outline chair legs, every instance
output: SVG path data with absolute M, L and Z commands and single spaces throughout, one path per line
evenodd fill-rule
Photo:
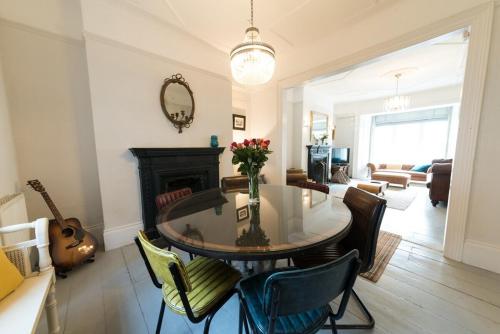
M 46 300 L 45 305 L 46 314 L 48 329 L 49 334 L 56 334 L 60 333 L 60 328 L 58 312 L 57 307 L 57 303 L 55 295 L 55 287 L 53 282 L 49 289 Z M 52 279 L 55 281 L 55 278 Z
M 250 334 L 248 327 L 247 321 L 242 303 L 240 301 L 239 320 L 239 325 L 238 334 L 242 334 L 243 327 L 244 325 L 245 330 L 245 334 Z
M 162 301 L 160 311 L 158 318 L 156 329 L 156 334 L 160 334 L 161 330 L 162 323 L 165 307 L 166 306 L 165 302 L 162 297 Z
M 332 334 L 336 334 L 338 333 L 337 330 L 337 326 L 334 318 L 333 315 L 330 315 L 329 317 L 331 325 L 331 328 Z
M 212 313 L 206 318 L 205 323 L 204 330 L 204 334 L 209 334 L 209 331 L 210 325 L 214 315 L 216 314 Z
M 357 294 L 353 289 L 351 292 L 351 296 L 353 296 L 356 301 L 361 308 L 369 323 L 365 324 L 338 324 L 336 327 L 339 329 L 370 329 L 374 327 L 375 323 L 375 321 L 373 317 L 370 313 L 366 306 L 363 303 Z

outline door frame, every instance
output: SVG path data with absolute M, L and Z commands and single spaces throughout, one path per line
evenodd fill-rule
M 426 41 L 431 39 L 465 27 L 470 27 L 470 34 L 468 54 L 462 91 L 459 125 L 449 198 L 444 243 L 444 256 L 462 262 L 467 222 L 472 178 L 474 166 L 474 161 L 488 60 L 495 1 L 490 1 L 396 38 L 333 61 L 293 76 L 278 81 L 278 119 L 282 142 L 286 144 L 286 115 L 282 110 L 286 97 L 284 93 L 286 89 L 302 85 L 306 82 L 319 77 L 340 73 L 363 63 L 382 56 Z M 286 174 L 286 164 L 283 162 L 281 173 L 283 180 Z M 282 158 L 286 161 L 286 145 L 282 145 Z

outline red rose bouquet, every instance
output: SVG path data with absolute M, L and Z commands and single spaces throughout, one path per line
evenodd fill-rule
M 232 164 L 235 165 L 239 164 L 238 171 L 248 176 L 249 180 L 249 198 L 251 203 L 255 203 L 259 201 L 258 186 L 258 178 L 260 171 L 268 159 L 267 155 L 273 152 L 269 150 L 270 140 L 258 139 L 255 138 L 250 140 L 246 139 L 241 143 L 232 142 L 230 149 L 233 153 Z

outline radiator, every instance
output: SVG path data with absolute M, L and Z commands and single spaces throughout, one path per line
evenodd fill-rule
M 16 193 L 18 194 L 8 195 L 0 198 L 0 227 L 1 227 L 28 222 L 28 218 L 25 197 L 23 193 Z M 9 245 L 31 239 L 30 233 L 29 229 L 24 231 L 21 231 L 4 235 L 0 235 L 0 245 Z

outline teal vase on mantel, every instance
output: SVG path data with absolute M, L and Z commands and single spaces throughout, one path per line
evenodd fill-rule
M 210 146 L 213 148 L 217 148 L 219 146 L 218 139 L 217 135 L 212 135 L 211 138 L 210 142 Z

